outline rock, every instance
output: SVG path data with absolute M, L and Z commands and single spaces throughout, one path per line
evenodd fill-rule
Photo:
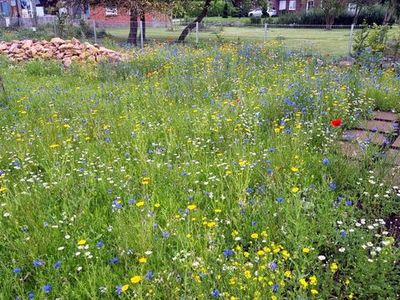
M 63 44 L 66 42 L 62 39 L 57 37 L 53 38 L 49 41 L 53 44 Z
M 33 43 L 33 41 L 31 40 L 25 40 L 24 42 L 23 40 L 22 49 L 30 49 L 32 47 Z

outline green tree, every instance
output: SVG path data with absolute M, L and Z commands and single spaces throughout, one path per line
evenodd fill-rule
M 322 3 L 322 10 L 324 14 L 326 23 L 326 28 L 327 30 L 331 30 L 334 23 L 335 18 L 344 10 L 349 1 L 347 0 L 324 0 Z

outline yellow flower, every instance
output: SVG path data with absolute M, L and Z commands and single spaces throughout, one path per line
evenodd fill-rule
M 6 187 L 0 187 L 0 192 L 4 192 L 8 190 L 7 189 Z
M 160 207 L 160 203 L 158 203 L 154 204 L 155 209 L 156 208 L 159 208 Z
M 248 279 L 250 279 L 252 276 L 250 271 L 248 270 L 247 269 L 244 273 L 244 276 Z
M 308 283 L 307 282 L 304 278 L 301 278 L 299 281 L 300 284 L 303 289 L 304 287 L 304 289 L 308 287 Z
M 251 236 L 252 239 L 257 239 L 258 237 L 258 233 L 252 233 Z
M 188 205 L 187 208 L 188 209 L 189 209 L 190 211 L 195 209 L 198 207 L 194 204 L 190 204 L 192 205 Z
M 307 253 L 306 254 L 310 252 L 311 250 L 312 249 L 306 247 L 302 249 L 303 253 Z
M 258 250 L 257 253 L 257 255 L 262 256 L 266 253 L 262 250 Z
M 147 262 L 147 258 L 143 257 L 141 257 L 138 259 L 139 263 L 143 264 Z
M 319 293 L 318 290 L 314 289 L 311 289 L 311 293 L 314 295 L 317 295 Z
M 86 244 L 86 240 L 83 239 L 78 241 L 78 245 L 85 245 Z
M 61 145 L 57 144 L 52 144 L 48 146 L 50 147 L 49 148 L 53 149 L 58 147 Z
M 138 206 L 139 208 L 144 206 L 144 201 L 139 201 L 141 202 L 137 202 L 136 204 L 137 208 Z
M 212 228 L 216 226 L 216 223 L 213 221 L 209 222 L 207 222 L 207 227 Z
M 317 277 L 314 275 L 309 277 L 309 281 L 310 285 L 317 285 Z
M 144 185 L 148 185 L 150 182 L 150 178 L 148 177 L 144 177 L 142 180 L 142 184 Z
M 220 209 L 214 209 L 214 212 L 216 213 L 220 213 L 223 211 Z
M 333 274 L 334 273 L 338 270 L 338 266 L 337 263 L 334 262 L 330 264 L 330 270 Z
M 141 282 L 141 276 L 135 275 L 137 276 L 133 276 L 130 280 L 133 284 L 137 284 Z
M 122 292 L 126 292 L 128 290 L 129 286 L 128 284 L 124 285 L 123 285 L 121 289 Z
M 286 250 L 284 250 L 281 252 L 284 259 L 286 260 L 290 257 L 290 253 Z
M 299 191 L 300 189 L 298 187 L 294 187 L 290 190 L 294 193 L 300 192 Z
M 291 275 L 291 271 L 285 271 L 284 274 L 285 277 L 290 278 L 292 274 Z
M 291 171 L 293 172 L 297 172 L 300 170 L 296 167 L 291 167 Z

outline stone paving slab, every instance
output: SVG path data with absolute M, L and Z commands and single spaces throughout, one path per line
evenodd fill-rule
M 393 148 L 400 148 L 400 136 L 399 136 L 392 145 Z
M 346 141 L 355 141 L 367 143 L 372 143 L 378 145 L 382 145 L 385 143 L 386 139 L 384 135 L 380 133 L 361 130 L 346 130 L 343 135 L 343 139 Z
M 356 144 L 349 142 L 341 142 L 341 151 L 346 157 L 354 159 L 359 158 L 363 155 L 362 149 Z
M 394 164 L 398 166 L 400 166 L 400 150 L 393 149 L 389 149 L 386 154 L 386 159 Z
M 359 128 L 365 129 L 369 130 L 373 132 L 378 131 L 384 133 L 390 133 L 394 131 L 395 129 L 395 124 L 398 125 L 395 123 L 383 121 L 373 120 L 367 120 L 369 121 L 365 121 L 361 122 Z
M 375 120 L 379 120 L 391 122 L 398 121 L 399 119 L 398 115 L 394 113 L 391 112 L 375 111 L 374 110 L 373 117 Z

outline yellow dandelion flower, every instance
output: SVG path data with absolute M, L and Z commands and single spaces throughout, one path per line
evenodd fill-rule
M 294 193 L 300 192 L 298 191 L 301 190 L 297 187 L 292 187 L 291 191 Z
M 121 288 L 121 291 L 124 292 L 125 292 L 129 289 L 129 285 L 127 283 L 125 286 L 124 284 Z
M 58 144 L 53 144 L 49 145 L 49 149 L 50 148 L 52 149 L 57 148 L 61 146 Z
M 7 189 L 6 187 L 0 187 L 0 192 L 4 192 L 8 190 Z
M 88 242 L 86 240 L 82 239 L 78 241 L 78 245 L 84 245 Z
M 251 236 L 252 239 L 257 239 L 259 237 L 258 233 L 252 233 Z
M 303 278 L 302 277 L 299 281 L 299 282 L 301 286 L 301 288 L 306 289 L 308 286 L 308 282 Z
M 191 210 L 189 211 L 196 209 L 197 207 L 197 205 L 193 204 L 191 204 L 187 206 L 187 209 Z
M 319 293 L 318 290 L 315 289 L 311 289 L 311 294 L 316 295 Z
M 291 171 L 294 172 L 298 172 L 299 170 L 299 168 L 295 167 L 291 167 Z
M 309 277 L 309 281 L 310 285 L 317 285 L 317 281 L 318 283 L 317 278 L 315 275 L 313 275 Z
M 330 264 L 330 270 L 333 274 L 334 273 L 338 270 L 338 264 L 334 262 Z
M 305 246 L 302 250 L 302 252 L 307 254 L 308 253 L 312 250 L 311 249 L 306 247 Z
M 160 203 L 155 203 L 154 206 L 155 208 L 159 208 L 161 206 Z
M 144 177 L 142 180 L 142 184 L 144 185 L 148 185 L 150 182 L 150 178 L 148 177 Z
M 147 258 L 143 257 L 141 257 L 138 259 L 139 263 L 143 264 L 147 262 Z
M 137 276 L 133 276 L 130 280 L 133 284 L 137 284 L 141 282 L 142 279 L 141 276 L 135 275 Z
M 144 206 L 144 201 L 140 201 L 136 203 L 136 206 L 139 207 L 139 208 Z
M 244 276 L 248 279 L 250 279 L 252 276 L 250 271 L 248 270 L 247 269 L 244 273 Z
M 286 271 L 285 270 L 284 275 L 286 278 L 291 278 L 292 274 L 291 271 Z

